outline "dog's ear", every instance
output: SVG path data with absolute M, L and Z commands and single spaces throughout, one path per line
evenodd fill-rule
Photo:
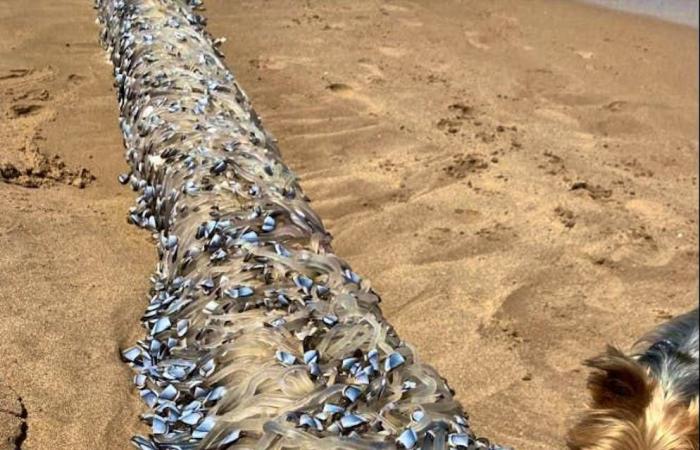
M 594 370 L 588 378 L 588 387 L 591 392 L 593 400 L 593 407 L 597 409 L 620 410 L 634 414 L 640 414 L 651 401 L 652 382 L 644 367 L 615 347 L 608 346 L 607 351 L 601 355 L 586 361 L 586 365 Z

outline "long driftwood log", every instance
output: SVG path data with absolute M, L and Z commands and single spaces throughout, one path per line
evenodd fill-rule
M 429 366 L 422 364 L 381 315 L 378 294 L 331 250 L 331 238 L 310 206 L 293 173 L 283 164 L 273 138 L 266 132 L 246 96 L 224 63 L 192 0 L 97 0 L 96 7 L 103 27 L 102 40 L 111 53 L 118 94 L 121 127 L 131 172 L 119 178 L 140 194 L 128 220 L 155 233 L 159 257 L 150 300 L 142 320 L 148 335 L 121 355 L 135 370 L 134 384 L 150 410 L 142 418 L 151 425 L 151 435 L 132 439 L 140 449 L 212 449 L 217 448 L 284 449 L 501 448 L 474 436 L 465 413 L 445 381 Z

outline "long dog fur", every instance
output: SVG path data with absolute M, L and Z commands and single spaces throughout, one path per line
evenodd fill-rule
M 593 369 L 588 381 L 588 386 L 592 396 L 592 403 L 568 436 L 568 447 L 575 450 L 698 450 L 698 396 L 699 386 L 698 363 L 698 310 L 696 309 L 660 326 L 640 340 L 631 354 L 627 355 L 615 347 L 609 346 L 604 354 L 586 361 L 587 366 Z

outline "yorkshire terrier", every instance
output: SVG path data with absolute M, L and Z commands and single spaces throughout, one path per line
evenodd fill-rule
M 601 355 L 585 362 L 593 371 L 587 380 L 592 399 L 588 409 L 568 434 L 568 447 L 574 450 L 698 450 L 699 340 L 699 315 L 697 308 L 660 326 L 637 343 L 632 353 L 628 355 L 611 346 Z

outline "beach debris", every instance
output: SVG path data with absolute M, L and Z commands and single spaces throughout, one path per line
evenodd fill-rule
M 205 29 L 206 20 L 196 11 L 202 2 L 190 0 L 97 0 L 96 5 L 103 29 L 101 37 L 113 64 L 122 131 L 130 170 L 117 179 L 139 194 L 127 220 L 153 233 L 159 256 L 149 302 L 141 319 L 146 330 L 144 338 L 121 352 L 123 360 L 135 370 L 134 384 L 150 410 L 142 417 L 150 426 L 150 436 L 134 436 L 132 444 L 141 449 L 298 448 L 409 449 L 502 448 L 475 437 L 461 407 L 447 384 L 434 369 L 421 363 L 381 314 L 378 295 L 348 264 L 333 253 L 330 236 L 303 193 L 294 174 L 283 164 L 274 139 L 265 129 L 230 70 L 223 64 L 217 41 Z

